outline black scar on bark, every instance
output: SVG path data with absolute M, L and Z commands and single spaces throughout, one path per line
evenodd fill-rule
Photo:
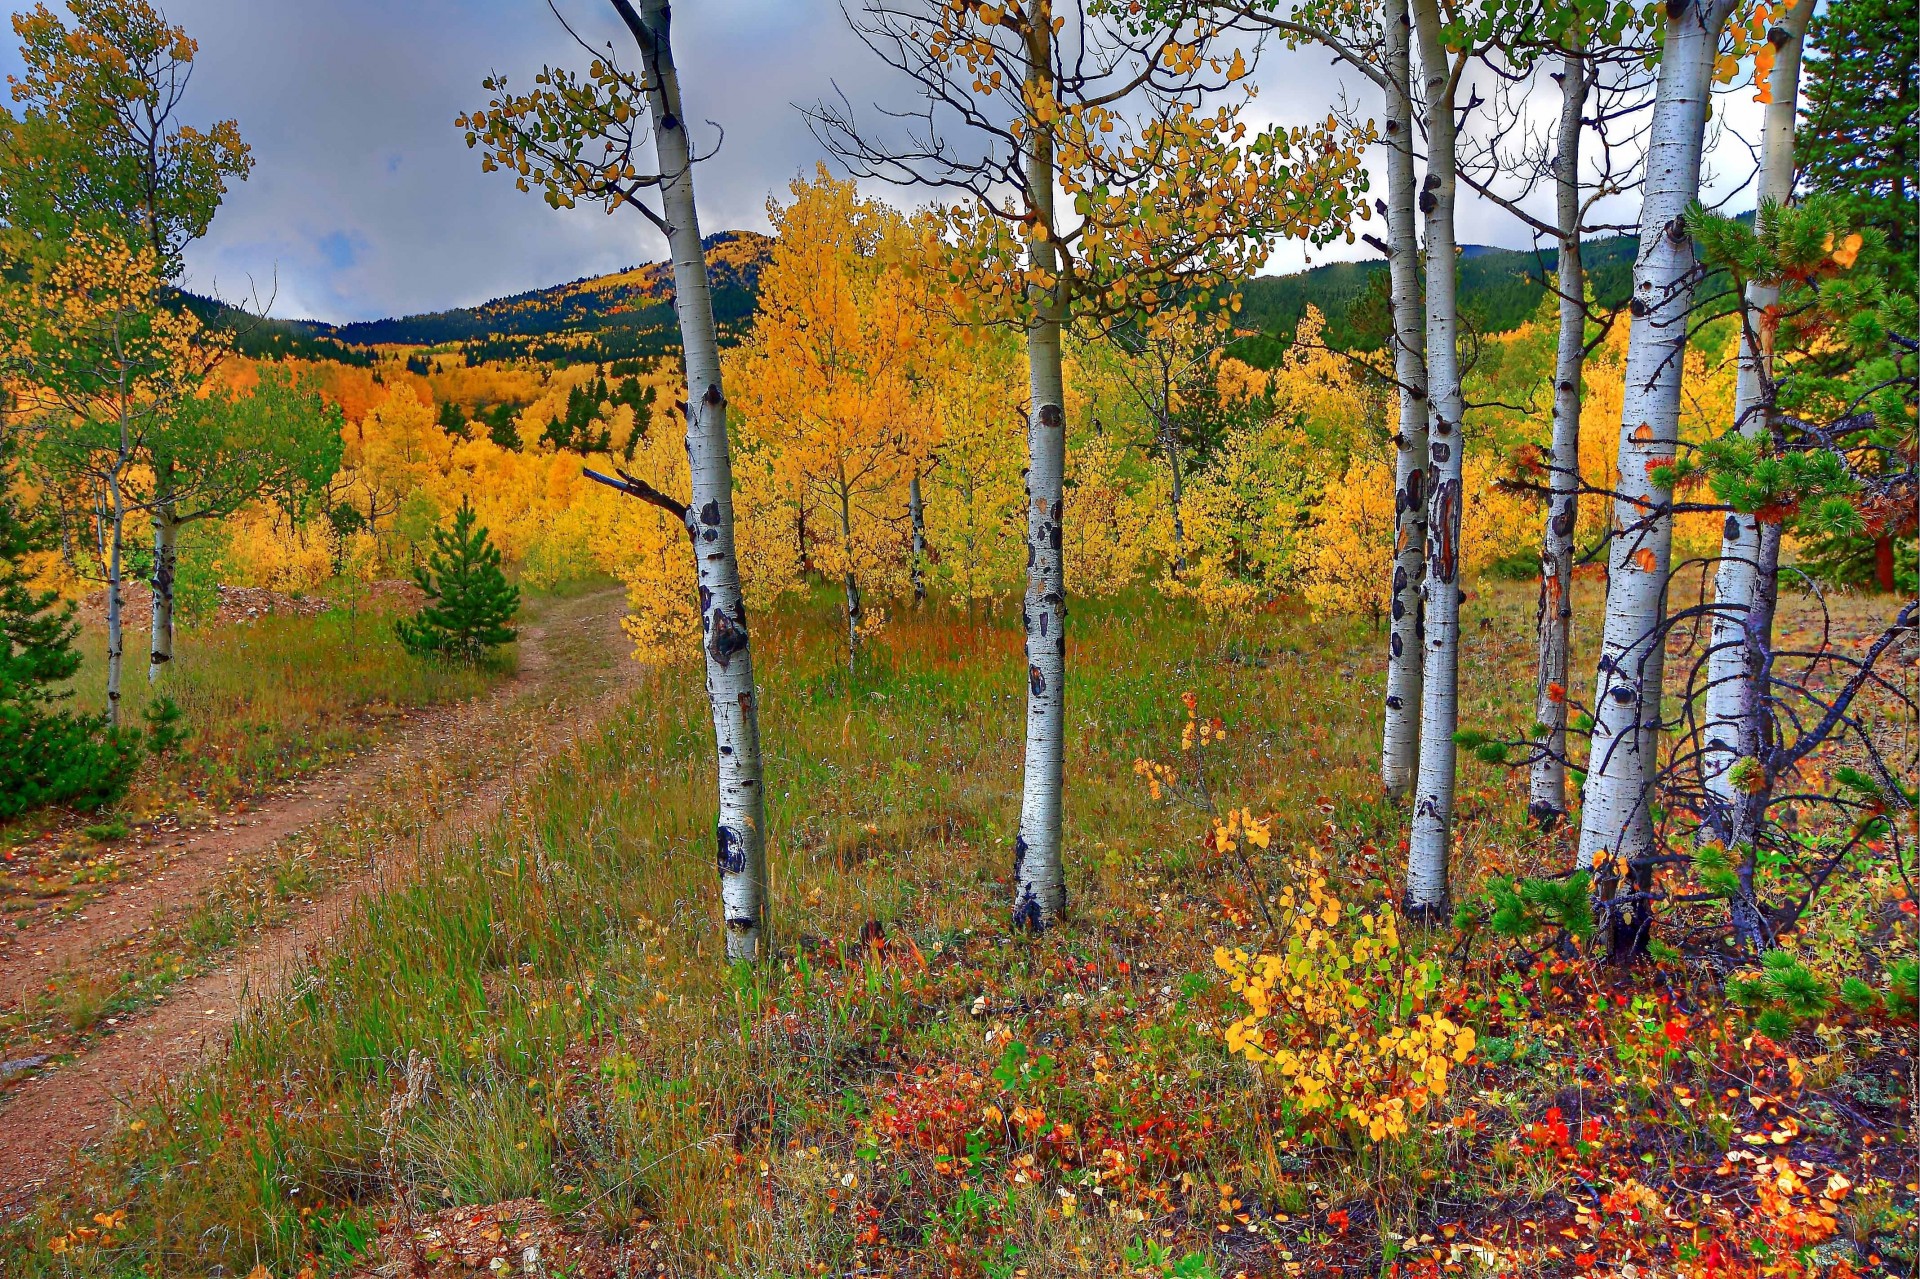
M 720 513 L 717 500 L 711 500 L 702 506 L 700 513 L 701 523 L 708 526 L 717 526 L 720 521 Z
M 1035 696 L 1043 695 L 1046 690 L 1044 676 L 1037 665 L 1030 665 L 1029 672 L 1029 681 L 1030 693 Z
M 1575 513 L 1571 502 L 1553 517 L 1552 527 L 1555 534 L 1562 537 L 1568 536 L 1572 531 L 1574 525 Z
M 743 873 L 746 868 L 746 849 L 744 843 L 732 829 L 725 825 L 717 825 L 716 830 L 718 850 L 717 863 L 722 875 Z
M 1044 638 L 1048 633 L 1048 626 L 1049 624 L 1048 615 L 1043 611 L 1038 618 L 1040 635 Z
M 1404 565 L 1396 565 L 1393 581 L 1393 589 L 1396 593 L 1404 590 L 1408 583 L 1408 575 Z
M 1403 699 L 1396 694 L 1389 694 L 1386 699 L 1386 704 L 1389 709 L 1398 710 L 1402 709 L 1404 705 Z
M 1632 704 L 1636 699 L 1635 691 L 1630 687 L 1624 684 L 1618 684 L 1609 689 L 1609 695 L 1617 702 L 1623 705 Z
M 1434 441 L 1431 445 L 1432 460 L 1437 464 L 1444 464 L 1450 459 L 1450 446 L 1442 441 Z
M 1566 814 L 1560 807 L 1545 799 L 1538 799 L 1531 802 L 1528 807 L 1529 816 L 1537 827 L 1542 830 L 1550 830 L 1556 827 Z
M 1407 481 L 1410 507 L 1417 509 L 1423 498 L 1424 492 L 1424 471 L 1417 467 L 1409 473 Z
M 1030 886 L 1022 889 L 1016 901 L 1013 912 L 1012 923 L 1015 931 L 1036 934 L 1046 931 L 1047 921 L 1037 896 Z
M 715 609 L 710 612 L 711 622 L 708 650 L 723 671 L 727 668 L 733 656 L 748 646 L 749 640 L 744 619 L 744 610 L 739 618 L 731 617 L 722 609 Z
M 1726 541 L 1740 541 L 1741 529 L 1738 519 L 1730 513 L 1726 518 L 1723 530 L 1723 535 Z
M 709 406 L 722 407 L 726 402 L 719 386 L 711 383 L 702 398 Z
M 1431 573 L 1442 583 L 1454 582 L 1458 569 L 1458 550 L 1454 540 L 1459 524 L 1457 512 L 1460 497 L 1460 483 L 1455 480 L 1446 480 L 1436 490 L 1434 508 L 1433 550 L 1431 557 Z
M 738 917 L 731 917 L 726 920 L 726 927 L 730 932 L 747 933 L 758 931 L 758 922 L 752 918 Z
M 1014 858 L 1013 871 L 1017 881 L 1023 867 L 1028 847 L 1023 835 L 1017 835 L 1014 850 Z
M 1405 608 L 1402 600 L 1397 595 L 1392 599 L 1390 611 L 1392 617 L 1396 622 L 1405 616 Z
M 1392 656 L 1397 659 L 1402 656 L 1404 647 L 1402 638 L 1399 633 L 1395 632 L 1390 635 L 1390 648 Z
M 1058 522 L 1050 522 L 1048 536 L 1051 549 L 1058 551 L 1062 549 L 1063 542 L 1062 527 Z

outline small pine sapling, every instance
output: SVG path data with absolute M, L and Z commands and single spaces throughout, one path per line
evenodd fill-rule
M 486 527 L 478 525 L 472 505 L 464 500 L 450 527 L 437 528 L 428 565 L 416 570 L 416 580 L 427 600 L 415 616 L 396 620 L 395 631 L 404 648 L 417 656 L 436 656 L 476 663 L 487 657 L 491 650 L 514 640 L 517 633 L 509 624 L 519 608 L 519 589 L 508 583 L 501 568 L 502 554 L 490 541 Z

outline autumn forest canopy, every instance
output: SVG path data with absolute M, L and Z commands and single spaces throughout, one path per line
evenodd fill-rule
M 702 175 L 758 124 L 685 50 L 663 0 L 569 0 L 543 16 L 575 57 L 543 66 L 501 47 L 439 141 L 489 182 L 631 233 L 635 266 L 455 309 L 334 324 L 204 288 L 187 268 L 236 192 L 273 174 L 245 119 L 212 119 L 194 77 L 215 56 L 154 0 L 47 0 L 13 12 L 19 56 L 0 118 L 0 1271 L 24 1275 L 1377 1276 L 1871 1276 L 1920 1266 L 1913 1086 L 1920 1043 L 1920 435 L 1915 14 L 1883 0 L 1569 0 L 878 0 L 819 8 L 870 65 L 873 100 L 824 79 L 797 112 L 818 154 L 766 180 L 765 230 L 711 224 Z M 1300 70 L 1333 67 L 1338 96 L 1302 103 Z M 1464 240 L 1491 217 L 1512 249 Z

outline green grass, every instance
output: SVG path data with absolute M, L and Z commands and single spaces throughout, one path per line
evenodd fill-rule
M 295 1271 L 302 1263 L 342 1273 L 398 1195 L 418 1210 L 535 1196 L 602 1237 L 627 1240 L 671 1275 L 834 1275 L 865 1266 L 919 1274 L 1103 1273 L 1124 1255 L 1151 1273 L 1200 1273 L 1246 1241 L 1239 1205 L 1301 1218 L 1301 1246 L 1334 1246 L 1334 1220 L 1370 1221 L 1372 1257 L 1390 1260 L 1434 1214 L 1437 1190 L 1498 1215 L 1507 1194 L 1557 1194 L 1565 1173 L 1448 1124 L 1360 1159 L 1313 1143 L 1217 1036 L 1233 999 L 1213 974 L 1212 947 L 1258 943 L 1242 872 L 1201 844 L 1194 810 L 1147 800 L 1133 761 L 1176 757 L 1185 690 L 1229 729 L 1207 766 L 1223 800 L 1276 814 L 1275 838 L 1254 866 L 1263 884 L 1286 882 L 1311 848 L 1358 903 L 1389 896 L 1403 814 L 1377 797 L 1378 638 L 1363 624 L 1264 614 L 1230 627 L 1136 602 L 1076 605 L 1070 657 L 1067 821 L 1071 919 L 1039 940 L 1006 933 L 1024 712 L 1017 630 L 930 613 L 899 617 L 851 676 L 842 670 L 836 619 L 825 595 L 759 620 L 756 640 L 770 804 L 774 963 L 726 969 L 713 888 L 711 738 L 697 669 L 650 670 L 603 730 L 573 743 L 527 779 L 526 794 L 477 837 L 435 854 L 364 907 L 312 973 L 236 1029 L 226 1058 L 138 1105 L 71 1184 L 48 1198 L 0 1244 L 0 1266 L 17 1275 Z M 1509 719 L 1526 708 L 1530 591 L 1500 587 L 1469 604 L 1464 721 Z M 1555 862 L 1564 846 L 1523 829 L 1523 786 L 1494 769 L 1463 766 L 1459 891 L 1483 873 Z M 1477 1106 L 1511 1140 L 1559 1089 L 1587 1087 L 1584 1063 L 1517 1029 Z M 1666 1158 L 1720 1157 L 1712 1107 L 1678 1119 Z M 128 1213 L 112 1240 L 52 1253 L 47 1240 L 115 1208 Z M 432 1078 L 416 1106 L 393 1103 L 410 1061 Z M 1649 1015 L 1622 1002 L 1620 1063 Z M 870 920 L 885 928 L 884 949 L 861 942 Z
M 392 634 L 392 612 L 359 610 L 356 617 L 340 606 L 316 616 L 268 615 L 251 622 L 182 628 L 175 656 L 156 690 L 147 683 L 143 630 L 129 626 L 122 701 L 123 722 L 137 728 L 154 697 L 163 693 L 180 705 L 190 738 L 173 757 L 149 766 L 136 784 L 129 806 L 137 810 L 186 802 L 213 808 L 333 762 L 379 738 L 387 722 L 407 709 L 476 697 L 497 677 L 497 672 L 421 661 L 406 654 Z M 102 628 L 89 626 L 80 640 L 86 664 L 72 682 L 75 706 L 88 711 L 105 702 L 105 637 Z

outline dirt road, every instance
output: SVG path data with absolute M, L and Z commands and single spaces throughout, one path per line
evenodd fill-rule
M 262 801 L 253 809 L 186 836 L 145 872 L 119 881 L 68 921 L 23 932 L 0 955 L 0 1009 L 15 1008 L 66 983 L 111 979 L 142 959 L 237 870 L 270 859 L 289 841 L 352 833 L 352 846 L 371 850 L 311 896 L 291 903 L 285 920 L 257 930 L 207 970 L 174 985 L 141 1012 L 113 1019 L 71 1061 L 41 1061 L 30 1051 L 0 1065 L 0 1212 L 19 1210 L 113 1120 L 117 1106 L 156 1078 L 175 1076 L 226 1042 L 227 1032 L 250 1003 L 277 987 L 324 946 L 361 896 L 392 875 L 403 874 L 413 851 L 477 829 L 509 802 L 526 771 L 579 734 L 591 730 L 619 702 L 633 670 L 618 624 L 620 593 L 604 591 L 552 602 L 522 629 L 517 677 L 478 701 L 414 712 L 389 740 L 336 772 Z

